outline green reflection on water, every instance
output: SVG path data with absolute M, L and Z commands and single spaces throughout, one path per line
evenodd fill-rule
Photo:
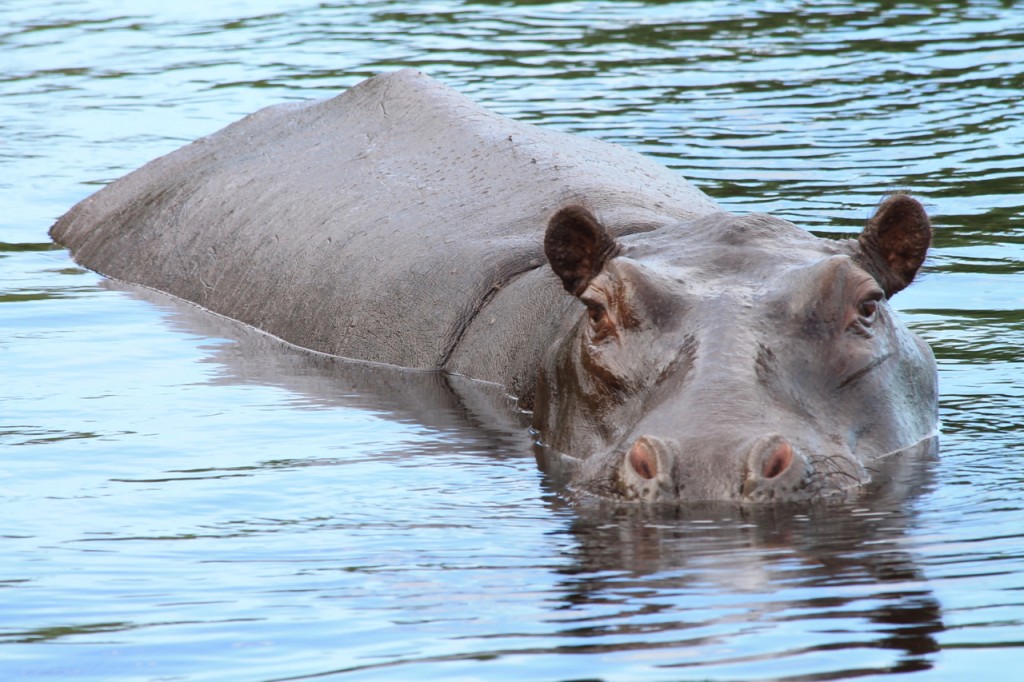
M 60 250 L 64 248 L 52 242 L 36 243 L 12 243 L 0 242 L 0 253 L 9 252 L 40 252 Z

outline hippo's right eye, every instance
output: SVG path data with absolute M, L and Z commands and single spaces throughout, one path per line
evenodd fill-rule
M 604 303 L 594 300 L 584 300 L 587 310 L 589 321 L 589 338 L 592 343 L 600 343 L 616 334 L 616 325 L 614 320 Z

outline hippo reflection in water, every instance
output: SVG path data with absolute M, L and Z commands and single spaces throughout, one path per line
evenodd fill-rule
M 108 276 L 163 291 L 317 352 L 411 368 L 438 370 L 500 384 L 529 411 L 541 443 L 575 463 L 571 483 L 577 490 L 617 498 L 672 502 L 828 500 L 858 493 L 885 462 L 934 447 L 937 418 L 937 380 L 933 353 L 896 317 L 887 300 L 912 282 L 930 246 L 931 228 L 921 204 L 905 194 L 886 198 L 856 240 L 822 240 L 778 217 L 723 213 L 710 199 L 671 171 L 619 146 L 521 124 L 485 110 L 419 72 L 408 70 L 369 79 L 331 100 L 273 106 L 152 162 L 78 203 L 50 231 L 82 264 Z

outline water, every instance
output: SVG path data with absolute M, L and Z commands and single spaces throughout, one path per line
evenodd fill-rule
M 1024 656 L 1024 252 L 1024 9 L 1014 2 L 299 2 L 8 2 L 0 6 L 0 674 L 3 679 L 154 680 L 408 679 L 559 680 L 831 679 L 904 673 L 924 679 L 1016 679 Z M 840 514 L 793 514 L 708 508 L 665 519 L 627 508 L 572 507 L 536 466 L 521 419 L 501 396 L 471 383 L 310 358 L 219 319 L 102 281 L 47 244 L 46 229 L 62 212 L 109 180 L 267 104 L 334 95 L 367 75 L 413 65 L 507 116 L 628 145 L 678 170 L 730 209 L 771 211 L 825 235 L 854 234 L 888 189 L 912 188 L 936 217 L 936 245 L 925 277 L 893 301 L 939 356 L 943 455 L 917 472 L 907 491 Z

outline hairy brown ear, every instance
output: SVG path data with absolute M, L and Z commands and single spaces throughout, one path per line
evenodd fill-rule
M 868 222 L 858 239 L 862 256 L 861 263 L 873 275 L 885 291 L 886 297 L 890 297 L 910 284 L 925 260 L 932 237 L 932 228 L 925 209 L 916 199 L 904 194 L 896 194 L 886 199 Z
M 588 209 L 577 205 L 561 208 L 550 219 L 544 239 L 544 250 L 552 269 L 560 278 L 566 291 L 576 296 L 581 295 L 591 281 L 602 269 L 606 261 L 616 253 L 618 246 L 614 239 Z

